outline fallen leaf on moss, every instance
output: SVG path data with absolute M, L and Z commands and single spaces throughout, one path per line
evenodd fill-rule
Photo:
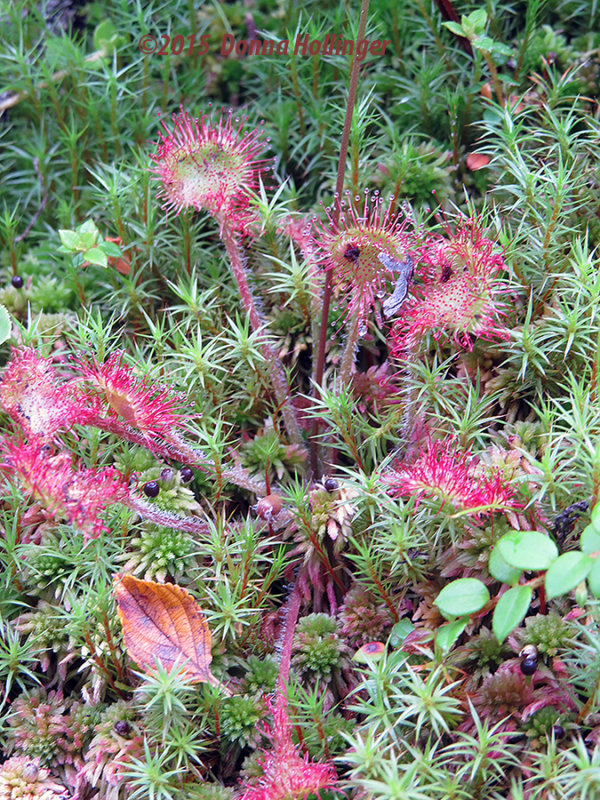
M 137 579 L 131 575 L 115 576 L 114 588 L 123 629 L 126 649 L 133 661 L 145 671 L 155 669 L 155 659 L 159 660 L 164 668 L 172 669 L 175 664 L 185 661 L 183 669 L 194 681 L 207 682 L 215 686 L 221 685 L 208 669 L 211 661 L 211 634 L 206 620 L 194 598 L 182 587 L 169 583 L 163 584 Z

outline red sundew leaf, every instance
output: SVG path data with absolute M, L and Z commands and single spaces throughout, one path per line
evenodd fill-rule
M 211 634 L 206 620 L 194 598 L 181 587 L 170 583 L 162 584 L 138 579 L 129 574 L 114 578 L 114 589 L 124 633 L 125 646 L 132 660 L 146 672 L 155 668 L 155 659 L 159 660 L 164 668 L 170 669 L 178 662 L 186 661 L 182 669 L 195 681 L 221 685 L 208 669 L 211 661 Z
M 476 171 L 481 169 L 487 166 L 491 162 L 491 157 L 485 154 L 479 153 L 469 153 L 466 158 L 466 162 L 468 169 L 472 171 Z

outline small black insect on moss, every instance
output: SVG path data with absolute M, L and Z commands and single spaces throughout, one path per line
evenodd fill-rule
M 568 506 L 555 517 L 554 521 L 553 532 L 560 545 L 572 531 L 576 521 L 579 516 L 587 511 L 589 507 L 589 503 L 586 499 L 574 503 Z

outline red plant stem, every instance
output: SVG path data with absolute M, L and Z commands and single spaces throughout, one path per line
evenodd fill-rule
M 338 575 L 335 572 L 330 562 L 326 553 L 322 548 L 316 536 L 313 531 L 309 531 L 309 537 L 310 541 L 315 550 L 320 557 L 324 566 L 331 576 L 333 580 L 344 594 L 345 591 L 345 587 Z
M 288 680 L 291 662 L 291 657 L 294 633 L 299 614 L 301 602 L 301 598 L 298 580 L 297 579 L 288 600 L 285 621 L 285 629 L 279 666 L 279 676 L 276 691 L 278 696 L 277 703 L 281 701 L 285 703 L 285 686 Z
M 341 211 L 340 200 L 342 194 L 352 119 L 356 98 L 358 82 L 359 64 L 355 47 L 352 62 L 347 106 L 342 136 L 336 183 L 335 200 L 332 215 L 332 228 L 337 225 Z M 328 321 L 332 290 L 332 273 L 329 269 L 326 274 L 321 317 L 321 322 L 317 360 L 314 376 L 315 392 L 319 398 L 323 379 Z M 311 465 L 314 475 L 318 477 L 319 468 L 318 457 L 318 445 L 319 421 L 316 417 L 313 421 L 311 436 Z M 361 0 L 361 7 L 357 40 L 364 39 L 369 6 L 369 0 Z
M 125 681 L 126 678 L 122 668 L 117 654 L 112 635 L 109 622 L 108 616 L 105 611 L 103 614 L 103 625 L 107 639 L 107 641 L 113 662 L 118 676 L 121 680 Z
M 258 311 L 248 283 L 239 247 L 239 243 L 228 219 L 221 218 L 221 237 L 227 252 L 235 279 L 237 283 L 244 309 L 248 315 L 252 329 L 256 332 L 263 330 L 265 326 Z M 301 434 L 289 396 L 289 387 L 282 364 L 275 350 L 264 338 L 260 343 L 263 355 L 269 367 L 270 377 L 278 404 L 281 408 L 282 414 L 290 441 L 295 444 L 301 444 L 302 440 Z
M 538 589 L 538 594 L 540 606 L 540 614 L 546 614 L 547 612 L 546 603 L 545 586 L 543 582 Z
M 97 654 L 88 631 L 84 631 L 84 638 L 90 651 L 90 655 L 94 662 L 103 673 L 108 684 L 122 699 L 126 696 L 119 690 L 115 684 L 110 672 Z
M 352 377 L 352 369 L 354 365 L 358 349 L 359 327 L 359 317 L 360 309 L 358 305 L 355 311 L 351 318 L 342 356 L 340 370 L 340 380 L 343 386 L 347 386 L 350 382 Z
M 137 512 L 142 517 L 156 524 L 169 527 L 186 532 L 201 535 L 206 535 L 209 530 L 208 525 L 197 517 L 190 516 L 184 517 L 163 510 L 151 505 L 140 498 L 130 496 L 126 503 L 127 506 Z
M 99 416 L 94 418 L 91 424 L 100 429 L 117 435 L 128 441 L 151 450 L 156 455 L 177 460 L 189 466 L 214 473 L 219 483 L 224 479 L 233 484 L 248 490 L 260 496 L 267 494 L 265 484 L 250 477 L 248 471 L 240 467 L 224 469 L 217 465 L 200 450 L 190 446 L 182 439 L 174 435 L 169 441 L 152 439 L 130 426 L 115 419 Z

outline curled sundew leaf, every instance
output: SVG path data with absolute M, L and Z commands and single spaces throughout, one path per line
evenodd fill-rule
M 114 589 L 124 633 L 125 646 L 132 660 L 145 671 L 153 670 L 157 658 L 165 669 L 172 669 L 175 664 L 184 661 L 184 670 L 192 680 L 223 687 L 210 671 L 211 656 L 211 634 L 206 620 L 194 598 L 180 586 L 169 583 L 162 584 L 138 579 L 129 574 L 114 578 Z

